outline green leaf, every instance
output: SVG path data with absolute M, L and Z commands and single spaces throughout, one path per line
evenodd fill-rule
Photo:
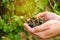
M 3 3 L 9 2 L 9 0 L 2 0 Z
M 59 16 L 60 14 L 60 9 L 58 8 L 58 4 L 55 4 L 53 8 L 54 12 L 56 12 Z
M 15 40 L 20 40 L 20 37 L 17 33 L 15 36 Z
M 8 32 L 9 32 L 8 26 L 6 25 L 4 25 L 3 30 L 3 31 L 7 33 Z
M 8 28 L 11 33 L 14 29 L 15 30 L 15 28 L 14 28 L 15 26 L 9 26 Z
M 44 10 L 44 7 L 46 7 L 48 3 L 48 0 L 39 0 L 39 3 L 38 1 L 37 5 L 40 9 Z
M 10 33 L 9 32 L 8 37 L 12 40 L 14 39 L 14 34 Z

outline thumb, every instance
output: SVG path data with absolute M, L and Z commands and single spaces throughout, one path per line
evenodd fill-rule
M 24 28 L 27 29 L 25 30 L 30 32 L 33 33 L 34 29 L 30 27 L 27 23 L 24 23 Z

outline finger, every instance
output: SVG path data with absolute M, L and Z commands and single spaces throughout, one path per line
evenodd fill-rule
M 37 35 L 44 36 L 45 36 L 49 35 L 53 32 L 49 29 L 41 32 L 34 33 Z
M 43 24 L 39 26 L 34 27 L 34 32 L 38 32 L 43 31 L 51 28 L 48 26 L 50 26 L 57 22 L 59 20 L 51 20 L 49 21 L 48 21 Z
M 48 11 L 44 11 L 46 12 L 42 12 L 36 15 L 36 17 L 43 17 L 47 15 L 45 14 L 49 12 Z
M 43 13 L 47 14 L 45 16 L 47 17 L 45 17 L 47 20 L 56 19 L 58 18 L 58 15 L 55 13 L 49 12 L 47 11 Z
M 53 33 L 49 34 L 51 35 L 44 36 L 40 38 L 46 38 L 44 39 L 48 38 L 51 38 L 57 36 L 56 32 L 55 34 Z
M 34 27 L 34 32 L 39 32 L 49 29 L 48 25 L 49 27 L 49 25 L 45 24 L 47 23 L 45 23 L 39 26 Z
M 43 37 L 46 38 L 51 38 L 57 36 L 57 34 L 50 34 L 50 35 Z
M 42 38 L 49 38 L 57 35 L 58 33 L 55 32 L 51 30 L 47 30 L 42 32 L 36 33 L 35 34 Z
M 43 39 L 51 38 L 57 36 L 57 34 L 52 34 L 54 33 L 51 34 L 47 36 L 42 36 L 42 34 L 35 35 Z
M 46 16 L 45 15 L 45 13 L 43 12 L 40 13 L 35 16 L 39 18 Z
M 34 29 L 27 25 L 29 24 L 25 23 L 24 24 L 24 28 L 28 31 L 33 33 Z

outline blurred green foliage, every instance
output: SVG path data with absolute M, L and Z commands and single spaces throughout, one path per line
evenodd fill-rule
M 60 15 L 60 5 L 59 4 L 60 0 L 0 0 L 0 40 L 21 40 L 21 35 L 20 37 L 19 33 L 22 32 L 26 34 L 26 40 L 30 40 L 28 38 L 28 32 L 24 30 L 23 24 L 26 22 L 27 18 L 31 17 L 39 13 L 40 12 L 47 11 L 51 11 L 56 13 Z M 37 40 L 36 37 L 32 37 L 33 40 Z

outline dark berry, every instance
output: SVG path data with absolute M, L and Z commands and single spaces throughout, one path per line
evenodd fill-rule
M 36 18 L 32 17 L 34 18 L 30 18 L 27 22 L 31 28 L 38 26 L 44 23 L 45 22 L 44 18 Z

